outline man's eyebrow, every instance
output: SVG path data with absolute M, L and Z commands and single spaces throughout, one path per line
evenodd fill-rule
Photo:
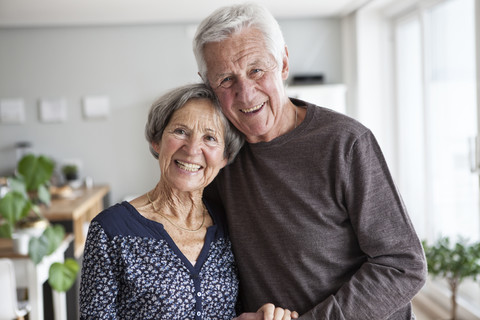
M 219 73 L 215 75 L 214 74 L 214 79 L 216 80 L 227 77 L 227 76 L 231 76 L 233 74 L 230 72 L 226 72 L 224 73 Z

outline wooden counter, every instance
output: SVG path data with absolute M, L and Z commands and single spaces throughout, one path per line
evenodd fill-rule
M 42 210 L 42 214 L 50 221 L 53 223 L 63 221 L 71 222 L 74 236 L 74 254 L 76 258 L 80 257 L 83 253 L 86 235 L 85 228 L 86 224 L 90 222 L 94 217 L 104 209 L 104 198 L 108 193 L 110 189 L 109 186 L 103 185 L 99 185 L 88 189 L 84 188 L 76 189 L 72 197 L 64 198 L 56 198 L 52 199 L 51 204 L 48 208 Z

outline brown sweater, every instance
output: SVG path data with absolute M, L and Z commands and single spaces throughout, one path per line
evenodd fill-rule
M 246 144 L 232 164 L 224 168 L 206 191 L 205 196 L 224 203 L 240 277 L 242 303 L 245 311 L 255 311 L 263 304 L 268 302 L 300 312 L 300 319 L 412 319 L 410 300 L 423 287 L 426 277 L 426 265 L 423 250 L 390 174 L 381 151 L 372 133 L 357 121 L 327 109 L 292 99 L 297 106 L 307 108 L 306 118 L 296 129 L 267 143 Z

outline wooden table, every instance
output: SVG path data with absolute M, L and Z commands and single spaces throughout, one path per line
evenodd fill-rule
M 68 221 L 72 223 L 74 239 L 74 254 L 76 258 L 79 258 L 83 253 L 86 235 L 86 226 L 96 215 L 104 209 L 104 198 L 108 193 L 110 189 L 108 185 L 101 185 L 90 188 L 85 188 L 75 189 L 71 197 L 59 198 L 52 199 L 51 204 L 48 208 L 42 210 L 42 214 L 50 221 L 54 223 L 60 221 Z
M 28 255 L 21 255 L 13 251 L 13 244 L 12 239 L 0 238 L 0 257 L 11 259 L 14 265 L 16 282 L 18 288 L 28 288 L 28 299 L 31 309 L 28 315 L 28 319 L 35 320 L 44 320 L 44 314 L 43 283 L 48 280 L 50 266 L 56 262 L 64 262 L 64 258 L 65 252 L 73 238 L 72 234 L 67 236 L 60 246 L 51 254 L 43 258 L 41 262 L 35 265 Z M 52 289 L 53 306 L 54 316 L 54 320 L 67 320 L 67 315 L 66 292 L 58 292 Z

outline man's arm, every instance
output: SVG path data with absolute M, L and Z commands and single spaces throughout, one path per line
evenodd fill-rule
M 367 256 L 367 260 L 352 277 L 334 294 L 303 315 L 298 319 L 383 319 L 405 319 L 406 315 L 394 314 L 408 308 L 407 306 L 416 293 L 421 289 L 425 282 L 427 273 L 423 249 L 390 174 L 378 144 L 369 130 L 359 138 L 352 147 L 347 162 L 348 182 L 345 188 L 345 203 L 361 249 Z

